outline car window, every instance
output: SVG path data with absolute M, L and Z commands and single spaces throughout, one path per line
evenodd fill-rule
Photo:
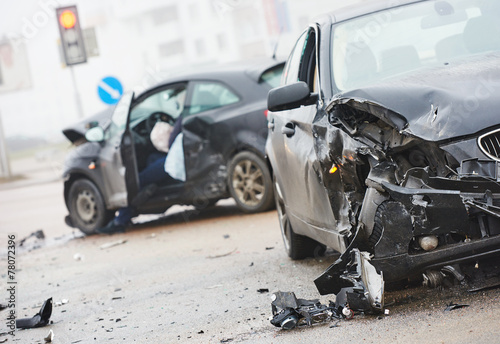
M 298 76 L 301 60 L 303 55 L 306 42 L 308 35 L 306 30 L 300 37 L 297 41 L 291 53 L 288 58 L 285 66 L 282 80 L 282 84 L 287 85 L 285 84 L 290 84 L 295 83 L 299 80 Z
M 337 24 L 333 26 L 332 63 L 335 84 L 339 90 L 352 89 L 424 67 L 448 64 L 459 58 L 483 52 L 500 50 L 500 36 L 492 33 L 500 31 L 500 3 L 496 0 L 455 0 L 457 1 L 422 2 L 363 16 Z
M 239 102 L 240 98 L 231 90 L 226 86 L 219 82 L 195 82 L 193 85 L 193 92 L 189 107 L 188 114 L 191 115 L 218 108 Z
M 140 100 L 135 104 L 130 116 L 130 121 L 134 122 L 150 115 L 156 112 L 163 112 L 171 116 L 175 119 L 180 116 L 184 109 L 186 93 L 186 84 L 180 84 L 163 89 Z
M 130 106 L 133 96 L 133 92 L 128 92 L 123 95 L 118 103 L 115 108 L 112 116 L 111 117 L 110 123 L 106 130 L 105 137 L 106 140 L 121 134 L 125 130 Z
M 260 78 L 259 83 L 264 83 L 268 85 L 272 88 L 279 87 L 284 67 L 283 63 L 279 65 L 274 67 L 266 71 L 262 74 Z

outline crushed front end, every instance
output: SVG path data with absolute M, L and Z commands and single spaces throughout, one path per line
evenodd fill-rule
M 439 141 L 425 140 L 411 132 L 411 123 L 404 117 L 374 102 L 352 98 L 335 100 L 326 108 L 327 116 L 318 119 L 316 126 L 317 139 L 316 146 L 323 170 L 322 177 L 325 187 L 330 191 L 332 208 L 337 219 L 348 218 L 350 226 L 346 236 L 347 248 L 339 260 L 327 269 L 315 282 L 321 294 L 338 293 L 344 286 L 339 278 L 349 265 L 357 260 L 349 255 L 356 249 L 371 257 L 370 263 L 383 277 L 384 281 L 391 282 L 411 278 L 435 271 L 444 271 L 460 280 L 464 279 L 460 264 L 474 264 L 479 260 L 500 255 L 500 139 L 496 138 L 497 130 L 483 135 L 471 135 Z M 438 112 L 437 108 L 432 107 L 425 117 L 416 119 L 420 125 L 426 121 L 430 127 Z M 364 287 L 365 295 L 371 291 Z M 381 309 L 372 305 L 371 310 Z

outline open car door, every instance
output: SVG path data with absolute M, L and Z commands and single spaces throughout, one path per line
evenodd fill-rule
M 130 126 L 130 107 L 135 93 L 131 92 L 123 95 L 120 101 L 117 105 L 111 118 L 111 124 L 106 128 L 104 144 L 100 156 L 100 164 L 103 175 L 104 185 L 105 191 L 108 196 L 108 207 L 113 208 L 117 208 L 127 206 L 137 193 L 139 188 L 138 177 L 137 162 L 134 145 L 134 141 Z

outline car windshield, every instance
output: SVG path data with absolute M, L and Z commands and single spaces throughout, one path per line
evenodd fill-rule
M 339 90 L 353 89 L 401 74 L 425 67 L 450 64 L 455 59 L 490 51 L 500 51 L 500 19 L 500 0 L 451 0 L 449 1 L 427 1 L 382 11 L 356 18 L 333 25 L 332 64 L 335 84 Z

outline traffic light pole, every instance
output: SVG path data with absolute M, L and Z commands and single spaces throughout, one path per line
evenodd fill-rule
M 69 66 L 69 67 L 71 74 L 72 81 L 74 89 L 74 95 L 78 118 L 82 118 L 84 117 L 80 93 L 79 92 L 74 71 L 73 66 Z
M 7 150 L 6 143 L 4 135 L 1 113 L 0 114 L 0 176 L 7 177 L 5 178 L 9 178 L 12 176 L 11 173 L 10 164 L 8 155 Z

